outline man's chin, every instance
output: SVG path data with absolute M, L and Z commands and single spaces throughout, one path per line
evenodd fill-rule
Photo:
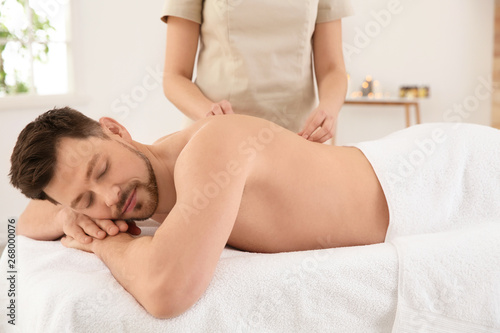
M 149 219 L 153 216 L 153 214 L 148 217 L 140 217 L 134 218 L 122 219 L 126 222 L 130 222 L 145 221 Z
M 137 215 L 139 216 L 133 216 L 125 218 L 123 218 L 121 219 L 127 222 L 134 221 L 144 221 L 149 219 L 153 216 L 156 209 L 150 209 L 150 212 L 142 212 L 142 215 L 141 212 L 136 212 L 138 213 Z

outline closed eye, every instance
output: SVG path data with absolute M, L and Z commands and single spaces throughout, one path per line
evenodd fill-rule
M 106 163 L 106 164 L 103 171 L 100 173 L 96 179 L 98 180 L 104 176 L 108 169 L 108 163 Z
M 86 208 L 86 209 L 90 208 L 93 203 L 94 198 L 93 195 L 94 194 L 89 194 L 89 198 L 87 207 Z

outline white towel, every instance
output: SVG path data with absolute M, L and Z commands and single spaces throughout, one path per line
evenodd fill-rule
M 412 333 L 417 332 L 484 333 L 500 332 L 500 223 L 497 222 L 446 232 L 396 238 L 393 242 L 398 247 L 400 270 L 397 315 L 393 329 L 394 333 L 405 332 Z
M 379 140 L 357 144 L 371 163 L 379 179 L 387 199 L 390 215 L 389 227 L 385 242 L 392 242 L 397 248 L 400 263 L 399 276 L 398 316 L 393 332 L 496 332 L 500 331 L 499 289 L 500 245 L 500 131 L 486 126 L 463 124 L 438 123 L 421 125 L 397 132 Z
M 43 333 L 138 332 L 347 332 L 390 332 L 395 316 L 397 293 L 397 254 L 392 244 L 380 244 L 367 246 L 272 254 L 247 253 L 226 248 L 219 262 L 213 279 L 204 295 L 193 307 L 179 317 L 165 320 L 158 320 L 148 314 L 115 280 L 108 269 L 95 255 L 63 247 L 59 242 L 39 242 L 20 236 L 17 238 L 19 275 L 17 304 L 19 332 Z M 6 266 L 5 252 L 0 260 L 0 266 L 5 272 Z M 13 331 L 3 318 L 0 324 L 9 332 Z M 1 278 L 0 287 L 4 290 L 5 281 Z M 7 300 L 0 299 L 2 309 Z M 6 294 L 2 292 L 0 297 L 4 298 Z
M 494 200 L 500 197 L 500 131 L 490 127 L 471 124 L 436 123 L 418 125 L 394 133 L 379 140 L 360 143 L 355 146 L 361 149 L 372 165 L 382 186 L 389 206 L 390 222 L 386 242 L 399 236 L 443 231 L 460 228 L 475 223 L 494 220 L 500 221 L 500 200 Z

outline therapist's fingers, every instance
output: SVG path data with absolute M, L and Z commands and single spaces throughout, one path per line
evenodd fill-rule
M 223 100 L 218 103 L 219 104 L 221 108 L 223 113 L 226 114 L 234 114 L 234 112 L 232 108 L 232 106 L 230 102 L 226 100 Z
M 222 115 L 223 113 L 221 106 L 218 104 L 213 104 L 212 107 L 211 111 L 213 114 L 214 115 Z
M 306 121 L 304 128 L 299 134 L 300 135 L 306 139 L 310 139 L 309 138 L 313 132 L 321 126 L 324 121 L 326 117 L 326 112 L 323 110 L 319 110 L 315 111 L 310 115 Z
M 324 143 L 328 140 L 332 138 L 333 138 L 334 135 L 330 133 L 327 133 L 327 134 L 315 141 L 316 142 L 320 143 Z
M 214 102 L 211 106 L 211 110 L 204 116 L 208 117 L 216 115 L 233 114 L 234 114 L 234 111 L 230 102 L 226 100 L 222 100 L 222 101 L 215 103 Z
M 309 138 L 310 141 L 322 143 L 333 137 L 333 134 L 335 122 L 333 117 L 329 116 L 327 116 L 321 125 Z

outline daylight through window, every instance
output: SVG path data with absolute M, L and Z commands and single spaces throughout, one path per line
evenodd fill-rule
M 7 96 L 23 94 L 34 95 L 49 95 L 68 94 L 70 88 L 68 65 L 69 61 L 68 56 L 69 40 L 68 36 L 69 28 L 69 0 L 0 0 L 0 98 Z

